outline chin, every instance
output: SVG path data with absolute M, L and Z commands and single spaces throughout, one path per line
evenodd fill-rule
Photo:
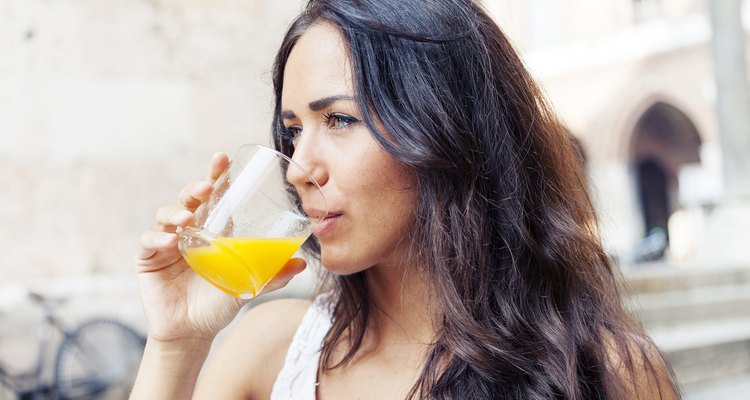
M 358 262 L 349 257 L 339 255 L 327 254 L 324 250 L 321 254 L 321 263 L 324 268 L 331 273 L 338 276 L 344 276 L 353 274 L 368 269 L 359 265 L 362 262 Z

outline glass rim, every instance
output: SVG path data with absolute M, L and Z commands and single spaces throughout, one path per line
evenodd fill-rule
M 329 213 L 327 201 L 320 185 L 310 172 L 301 165 L 286 155 L 271 147 L 266 145 L 254 143 L 249 143 L 242 145 L 238 148 L 237 152 L 238 154 L 242 148 L 255 147 L 264 151 L 269 151 L 282 158 L 291 164 L 306 175 L 315 186 L 323 201 L 325 215 L 320 220 L 324 219 Z M 285 176 L 285 180 L 289 185 L 295 186 L 288 181 Z

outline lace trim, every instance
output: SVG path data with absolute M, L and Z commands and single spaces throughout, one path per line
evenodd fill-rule
M 316 396 L 316 390 L 319 360 L 323 341 L 332 324 L 330 306 L 330 301 L 331 294 L 324 294 L 317 297 L 306 313 L 289 347 L 284 364 L 273 386 L 271 400 L 314 400 Z

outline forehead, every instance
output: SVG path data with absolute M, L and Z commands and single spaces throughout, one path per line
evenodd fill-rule
M 340 33 L 335 27 L 328 23 L 317 23 L 310 27 L 298 40 L 291 52 L 283 73 L 282 108 L 294 108 L 303 103 L 330 96 L 346 94 L 351 95 L 353 91 L 352 76 L 347 49 Z

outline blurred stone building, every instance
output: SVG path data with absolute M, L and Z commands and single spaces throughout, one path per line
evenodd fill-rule
M 83 276 L 100 272 L 129 274 L 139 234 L 151 224 L 157 206 L 171 203 L 184 182 L 202 177 L 208 159 L 215 150 L 230 151 L 245 142 L 266 142 L 271 110 L 270 72 L 272 57 L 282 33 L 301 6 L 300 1 L 242 0 L 137 0 L 119 3 L 95 0 L 0 0 L 0 177 L 5 189 L 0 208 L 0 241 L 6 245 L 0 256 L 0 282 Z M 519 48 L 533 74 L 539 80 L 568 129 L 580 143 L 586 156 L 608 250 L 625 263 L 632 261 L 647 232 L 662 230 L 671 244 L 667 256 L 681 260 L 695 259 L 701 239 L 701 220 L 721 194 L 719 135 L 715 110 L 716 94 L 710 51 L 711 28 L 707 13 L 707 0 L 484 0 L 485 4 Z
M 623 264 L 664 257 L 676 263 L 720 262 L 717 253 L 727 253 L 707 245 L 706 231 L 713 210 L 723 196 L 721 147 L 717 114 L 717 93 L 711 45 L 712 31 L 708 0 L 619 0 L 601 1 L 579 0 L 560 1 L 552 0 L 486 0 L 485 4 L 521 49 L 532 73 L 541 83 L 563 122 L 579 142 L 585 153 L 594 194 L 602 220 L 602 231 L 606 246 Z M 742 13 L 746 29 L 750 24 L 750 5 L 745 2 Z M 750 260 L 746 255 L 736 254 L 726 262 L 736 262 L 738 257 Z M 746 241 L 750 243 L 750 234 L 743 228 Z M 725 236 L 733 235 L 731 230 L 723 229 Z M 711 242 L 715 246 L 728 236 Z

